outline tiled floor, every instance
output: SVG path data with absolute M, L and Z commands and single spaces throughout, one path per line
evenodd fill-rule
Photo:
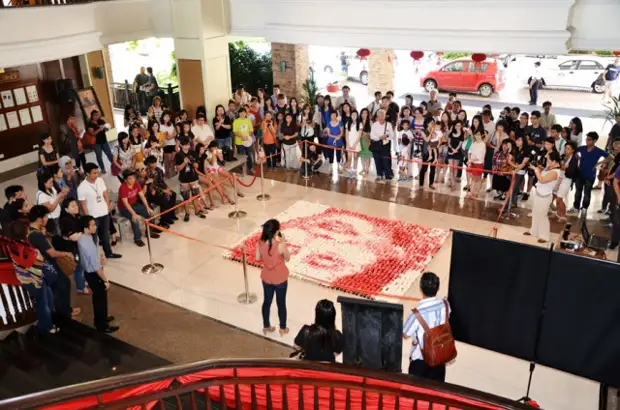
M 149 262 L 146 248 L 138 249 L 130 240 L 119 245 L 117 251 L 125 256 L 121 259 L 109 261 L 107 272 L 113 282 L 251 332 L 260 333 L 262 325 L 260 312 L 261 286 L 258 269 L 248 267 L 249 289 L 259 295 L 259 302 L 251 305 L 238 304 L 237 297 L 244 289 L 242 265 L 222 258 L 223 247 L 231 247 L 260 226 L 267 219 L 283 211 L 297 201 L 302 200 L 348 209 L 379 217 L 390 218 L 446 229 L 457 229 L 485 235 L 498 225 L 498 238 L 535 244 L 533 240 L 521 235 L 530 220 L 524 214 L 515 225 L 496 224 L 497 205 L 487 201 L 464 201 L 457 193 L 418 191 L 396 185 L 379 185 L 366 181 L 334 181 L 322 175 L 306 183 L 294 173 L 267 175 L 287 182 L 265 179 L 265 191 L 271 195 L 271 201 L 261 202 L 254 199 L 259 192 L 259 182 L 244 191 L 246 196 L 239 201 L 239 207 L 249 215 L 241 220 L 228 219 L 231 206 L 223 206 L 210 213 L 205 221 L 193 217 L 190 223 L 179 222 L 172 227 L 177 232 L 198 239 L 194 241 L 168 234 L 152 242 L 154 260 L 166 266 L 161 273 L 149 276 L 143 275 L 140 268 Z M 448 368 L 447 381 L 517 399 L 525 394 L 529 366 L 526 362 L 459 343 L 459 359 Z M 593 382 L 538 365 L 534 376 L 531 395 L 547 409 L 595 409 L 598 401 L 598 385 Z M 315 302 L 324 297 L 335 301 L 340 292 L 291 278 L 287 300 L 291 333 L 278 341 L 291 345 L 296 332 L 303 324 L 312 322 Z M 450 260 L 451 242 L 449 238 L 427 267 L 442 278 L 442 295 L 446 294 Z M 0 184 L 0 190 L 10 183 L 22 183 L 33 198 L 35 188 L 33 174 Z M 420 297 L 416 282 L 406 296 Z M 405 344 L 403 351 L 403 369 L 407 368 L 407 354 L 410 347 Z M 110 188 L 116 189 L 118 182 L 106 175 Z M 404 302 L 405 311 L 413 307 L 412 302 Z M 123 312 L 113 312 L 122 320 Z M 247 337 L 242 332 L 235 337 Z M 272 313 L 275 319 L 275 306 Z

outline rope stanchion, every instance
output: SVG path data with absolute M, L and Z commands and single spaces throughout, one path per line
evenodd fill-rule
M 245 291 L 239 295 L 238 294 L 237 300 L 239 303 L 248 305 L 257 302 L 257 295 L 249 291 L 248 277 L 247 268 L 247 259 L 244 251 L 242 254 L 242 261 L 244 281 Z
M 150 240 L 150 222 L 145 222 L 147 246 L 148 250 L 149 260 L 149 264 L 142 267 L 142 273 L 147 275 L 156 274 L 162 271 L 164 268 L 163 264 L 153 262 L 152 252 Z
M 518 218 L 518 215 L 512 212 L 511 213 L 512 207 L 512 195 L 514 195 L 514 190 L 519 188 L 515 187 L 516 177 L 514 171 L 512 174 L 511 183 L 504 202 L 503 201 L 502 206 L 500 209 L 500 214 L 497 223 L 501 219 L 513 220 Z M 506 210 L 504 213 L 504 208 Z
M 264 193 L 264 160 L 263 160 L 261 161 L 260 162 L 260 192 L 261 192 L 256 198 L 257 200 L 262 201 L 267 201 L 271 198 L 270 195 Z
M 303 173 L 302 178 L 306 180 L 310 179 L 310 177 L 308 174 L 309 163 L 304 162 L 302 166 L 304 166 L 304 171 L 305 169 L 304 175 Z M 308 160 L 307 151 L 307 142 L 308 141 L 304 140 L 304 154 L 303 156 L 306 161 Z
M 238 188 L 237 183 L 238 179 L 233 173 L 233 188 L 235 201 L 234 202 L 234 207 L 236 209 L 232 212 L 228 214 L 228 218 L 233 219 L 233 218 L 238 219 L 242 218 L 246 216 L 247 216 L 247 212 L 238 209 L 238 204 L 239 198 L 237 194 L 237 190 Z

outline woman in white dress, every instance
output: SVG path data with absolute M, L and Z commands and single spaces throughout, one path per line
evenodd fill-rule
M 346 176 L 350 178 L 355 178 L 357 174 L 358 160 L 359 153 L 361 150 L 362 125 L 357 110 L 353 110 L 350 115 L 349 123 L 345 125 L 346 135 L 346 145 L 348 153 L 345 168 Z
M 551 203 L 553 199 L 553 191 L 560 177 L 560 156 L 557 151 L 553 151 L 547 155 L 547 167 L 543 170 L 530 164 L 529 168 L 535 173 L 538 181 L 535 190 L 532 213 L 532 224 L 529 231 L 524 232 L 524 235 L 533 236 L 538 238 L 538 243 L 544 243 L 550 241 L 550 222 L 547 214 Z

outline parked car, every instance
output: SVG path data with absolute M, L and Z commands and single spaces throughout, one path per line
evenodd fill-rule
M 543 61 L 539 69 L 539 74 L 541 75 L 543 83 L 546 87 L 571 88 L 578 89 L 590 89 L 595 93 L 604 93 L 604 85 L 597 84 L 596 80 L 604 71 L 607 65 L 611 63 L 611 59 L 607 59 L 603 57 L 591 56 L 562 56 L 555 60 L 547 60 Z M 529 78 L 528 74 L 524 79 L 526 83 Z
M 505 86 L 505 79 L 503 71 L 503 64 L 495 59 L 488 59 L 479 63 L 472 61 L 471 58 L 460 58 L 444 65 L 439 69 L 430 71 L 421 79 L 420 84 L 427 92 L 433 89 L 448 91 L 478 92 L 484 97 L 489 97 L 495 92 L 500 92 Z
M 319 71 L 330 74 L 336 72 L 340 72 L 342 67 L 341 54 L 317 54 L 311 57 L 309 70 L 314 72 Z M 367 85 L 368 83 L 367 58 L 359 58 L 356 54 L 348 53 L 345 56 L 347 60 L 347 74 L 348 76 L 359 80 L 362 84 Z

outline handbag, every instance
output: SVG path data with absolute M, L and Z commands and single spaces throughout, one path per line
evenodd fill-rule
M 61 258 L 56 258 L 56 263 L 58 267 L 67 277 L 71 277 L 74 273 L 77 267 L 77 263 L 74 258 L 64 254 Z

